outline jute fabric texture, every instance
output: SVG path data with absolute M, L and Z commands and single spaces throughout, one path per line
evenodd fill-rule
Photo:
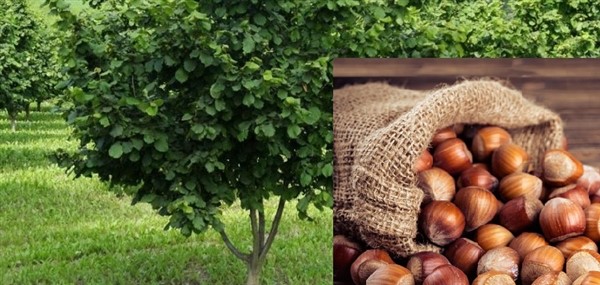
M 423 193 L 416 185 L 417 176 L 412 167 L 423 150 L 427 148 L 436 130 L 459 123 L 468 124 L 488 124 L 504 127 L 511 133 L 514 142 L 524 148 L 531 157 L 534 169 L 540 173 L 540 160 L 546 150 L 560 147 L 563 136 L 563 126 L 560 117 L 555 113 L 523 97 L 521 92 L 489 79 L 463 81 L 450 86 L 445 86 L 428 91 L 408 90 L 382 83 L 372 83 L 349 86 L 335 90 L 333 95 L 334 107 L 334 233 L 346 235 L 361 241 L 374 248 L 384 248 L 394 255 L 404 257 L 422 251 L 440 251 L 439 247 L 429 243 L 418 232 L 417 224 Z

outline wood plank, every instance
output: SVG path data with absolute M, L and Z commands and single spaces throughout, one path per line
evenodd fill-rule
M 600 78 L 600 59 L 594 59 L 358 59 L 343 58 L 334 60 L 334 67 L 333 71 L 334 77 L 388 77 L 405 76 L 420 77 L 443 76 L 486 76 L 509 77 L 542 77 L 581 78 Z

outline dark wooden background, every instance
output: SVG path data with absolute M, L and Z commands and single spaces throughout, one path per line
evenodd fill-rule
M 430 89 L 441 83 L 451 84 L 462 78 L 492 77 L 507 81 L 529 98 L 542 105 L 560 114 L 564 122 L 570 151 L 585 164 L 600 167 L 600 59 L 335 59 L 334 64 L 334 88 L 339 88 L 347 84 L 354 84 L 375 81 L 386 81 L 391 84 L 419 90 Z

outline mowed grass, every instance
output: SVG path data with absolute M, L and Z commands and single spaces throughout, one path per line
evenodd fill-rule
M 129 197 L 118 197 L 96 179 L 83 178 L 75 179 L 50 162 L 47 156 L 58 148 L 75 148 L 77 143 L 67 141 L 68 128 L 59 116 L 48 111 L 48 106 L 44 112 L 33 112 L 29 121 L 19 120 L 16 133 L 12 133 L 5 113 L 0 113 L 0 284 L 245 284 L 245 265 L 233 256 L 213 230 L 186 239 L 177 230 L 163 231 L 168 218 L 158 216 L 147 204 L 131 206 Z M 289 203 L 286 207 L 278 235 L 269 254 L 262 276 L 262 284 L 332 284 L 332 211 L 310 210 L 315 222 L 300 221 L 297 217 L 294 203 Z M 247 213 L 236 206 L 224 210 L 223 216 L 228 232 L 234 243 L 244 250 L 249 250 L 251 245 Z M 267 215 L 273 216 L 277 203 L 276 199 L 267 202 Z

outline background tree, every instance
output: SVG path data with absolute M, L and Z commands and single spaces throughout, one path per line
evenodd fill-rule
M 57 81 L 58 74 L 56 52 L 56 42 L 37 16 L 29 11 L 24 1 L 20 0 L 0 1 L 0 79 L 0 107 L 6 109 L 10 119 L 12 130 L 16 130 L 16 121 L 19 111 L 29 111 L 29 104 L 34 101 L 40 102 L 50 97 L 54 94 L 53 88 Z

